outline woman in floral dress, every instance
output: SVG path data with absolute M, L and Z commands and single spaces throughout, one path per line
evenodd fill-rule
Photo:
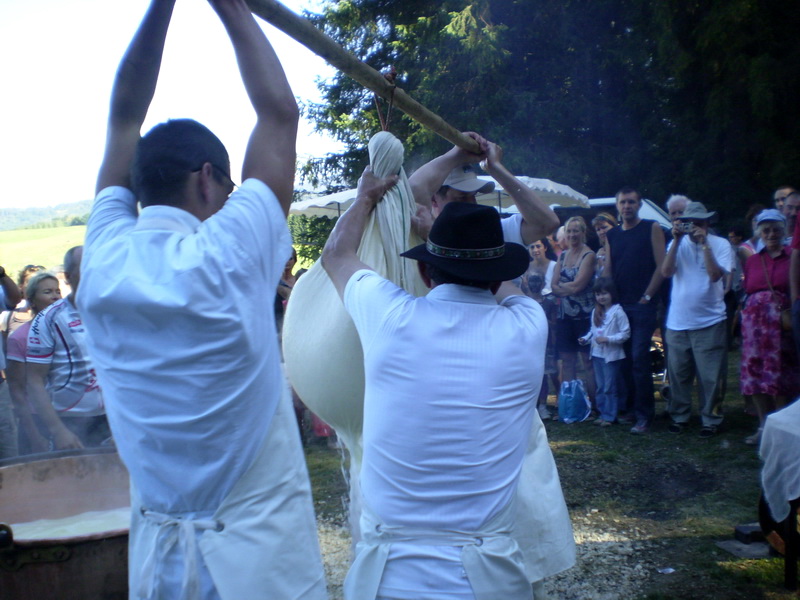
M 757 432 L 745 440 L 748 444 L 757 445 L 767 415 L 785 406 L 788 398 L 793 398 L 800 390 L 800 371 L 791 331 L 783 330 L 781 324 L 781 311 L 789 306 L 789 274 L 790 256 L 783 244 L 787 221 L 776 209 L 763 210 L 756 218 L 758 225 L 757 230 L 765 247 L 747 259 L 744 268 L 744 286 L 747 298 L 742 314 L 742 345 L 741 388 L 742 394 L 752 394 L 758 412 L 760 424 Z

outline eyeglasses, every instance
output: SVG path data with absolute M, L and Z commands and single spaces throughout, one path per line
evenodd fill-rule
M 213 163 L 211 163 L 212 169 L 220 175 L 222 180 L 221 183 L 226 186 L 230 190 L 226 193 L 229 197 L 238 186 L 230 177 L 226 171 L 220 167 Z M 202 166 L 191 171 L 192 172 L 198 172 L 202 170 Z

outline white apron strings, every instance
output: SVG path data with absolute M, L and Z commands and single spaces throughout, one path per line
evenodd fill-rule
M 208 519 L 191 519 L 176 517 L 142 508 L 141 514 L 159 526 L 154 542 L 142 566 L 140 587 L 137 596 L 146 600 L 155 599 L 156 583 L 160 577 L 160 570 L 165 558 L 175 545 L 179 542 L 183 557 L 183 579 L 180 600 L 199 600 L 199 577 L 197 563 L 198 548 L 196 530 L 204 531 L 209 530 L 222 531 L 225 525 L 220 521 Z M 158 543 L 164 535 L 163 543 Z

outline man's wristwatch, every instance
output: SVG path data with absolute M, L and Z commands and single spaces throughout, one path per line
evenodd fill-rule
M 651 296 L 645 293 L 642 297 L 645 301 L 649 303 L 651 300 Z

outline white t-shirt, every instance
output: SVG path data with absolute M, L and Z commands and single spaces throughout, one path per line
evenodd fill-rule
M 79 417 L 97 416 L 105 413 L 103 400 L 92 364 L 89 359 L 86 329 L 76 307 L 72 305 L 67 297 L 56 302 L 42 311 L 33 319 L 28 334 L 26 362 L 50 365 L 46 384 L 53 406 L 60 416 Z
M 415 528 L 475 531 L 507 505 L 515 493 L 543 372 L 547 327 L 545 315 L 538 303 L 524 296 L 510 296 L 499 305 L 489 291 L 449 284 L 437 286 L 426 297 L 416 298 L 371 271 L 362 270 L 355 273 L 346 286 L 344 303 L 358 330 L 364 352 L 366 381 L 364 415 L 364 448 L 361 485 L 364 502 L 387 524 Z M 471 589 L 463 574 L 459 548 L 417 545 L 413 543 L 393 543 L 381 583 L 381 595 L 402 598 L 472 598 Z
M 272 303 L 280 276 L 292 250 L 286 220 L 276 197 L 264 183 L 250 178 L 232 195 L 220 211 L 202 223 L 190 213 L 172 206 L 151 206 L 143 209 L 137 220 L 135 195 L 123 187 L 110 187 L 99 192 L 87 229 L 79 301 L 90 336 L 90 348 L 105 395 L 109 419 L 118 449 L 147 508 L 166 513 L 213 511 L 252 463 L 267 434 L 283 386 Z
M 514 213 L 509 216 L 501 219 L 501 224 L 503 232 L 503 236 L 505 241 L 519 244 L 524 246 L 526 245 L 522 238 L 521 227 L 523 219 L 520 213 Z
M 671 301 L 666 325 L 669 330 L 692 330 L 706 328 L 726 319 L 726 311 L 724 301 L 724 276 L 712 284 L 706 270 L 704 252 L 701 246 L 694 243 L 687 234 L 681 238 L 676 257 L 676 271 L 672 278 Z M 730 273 L 733 267 L 734 254 L 730 242 L 718 236 L 708 234 L 707 242 L 716 261 L 725 273 Z M 667 252 L 674 245 L 674 240 L 668 245 Z

